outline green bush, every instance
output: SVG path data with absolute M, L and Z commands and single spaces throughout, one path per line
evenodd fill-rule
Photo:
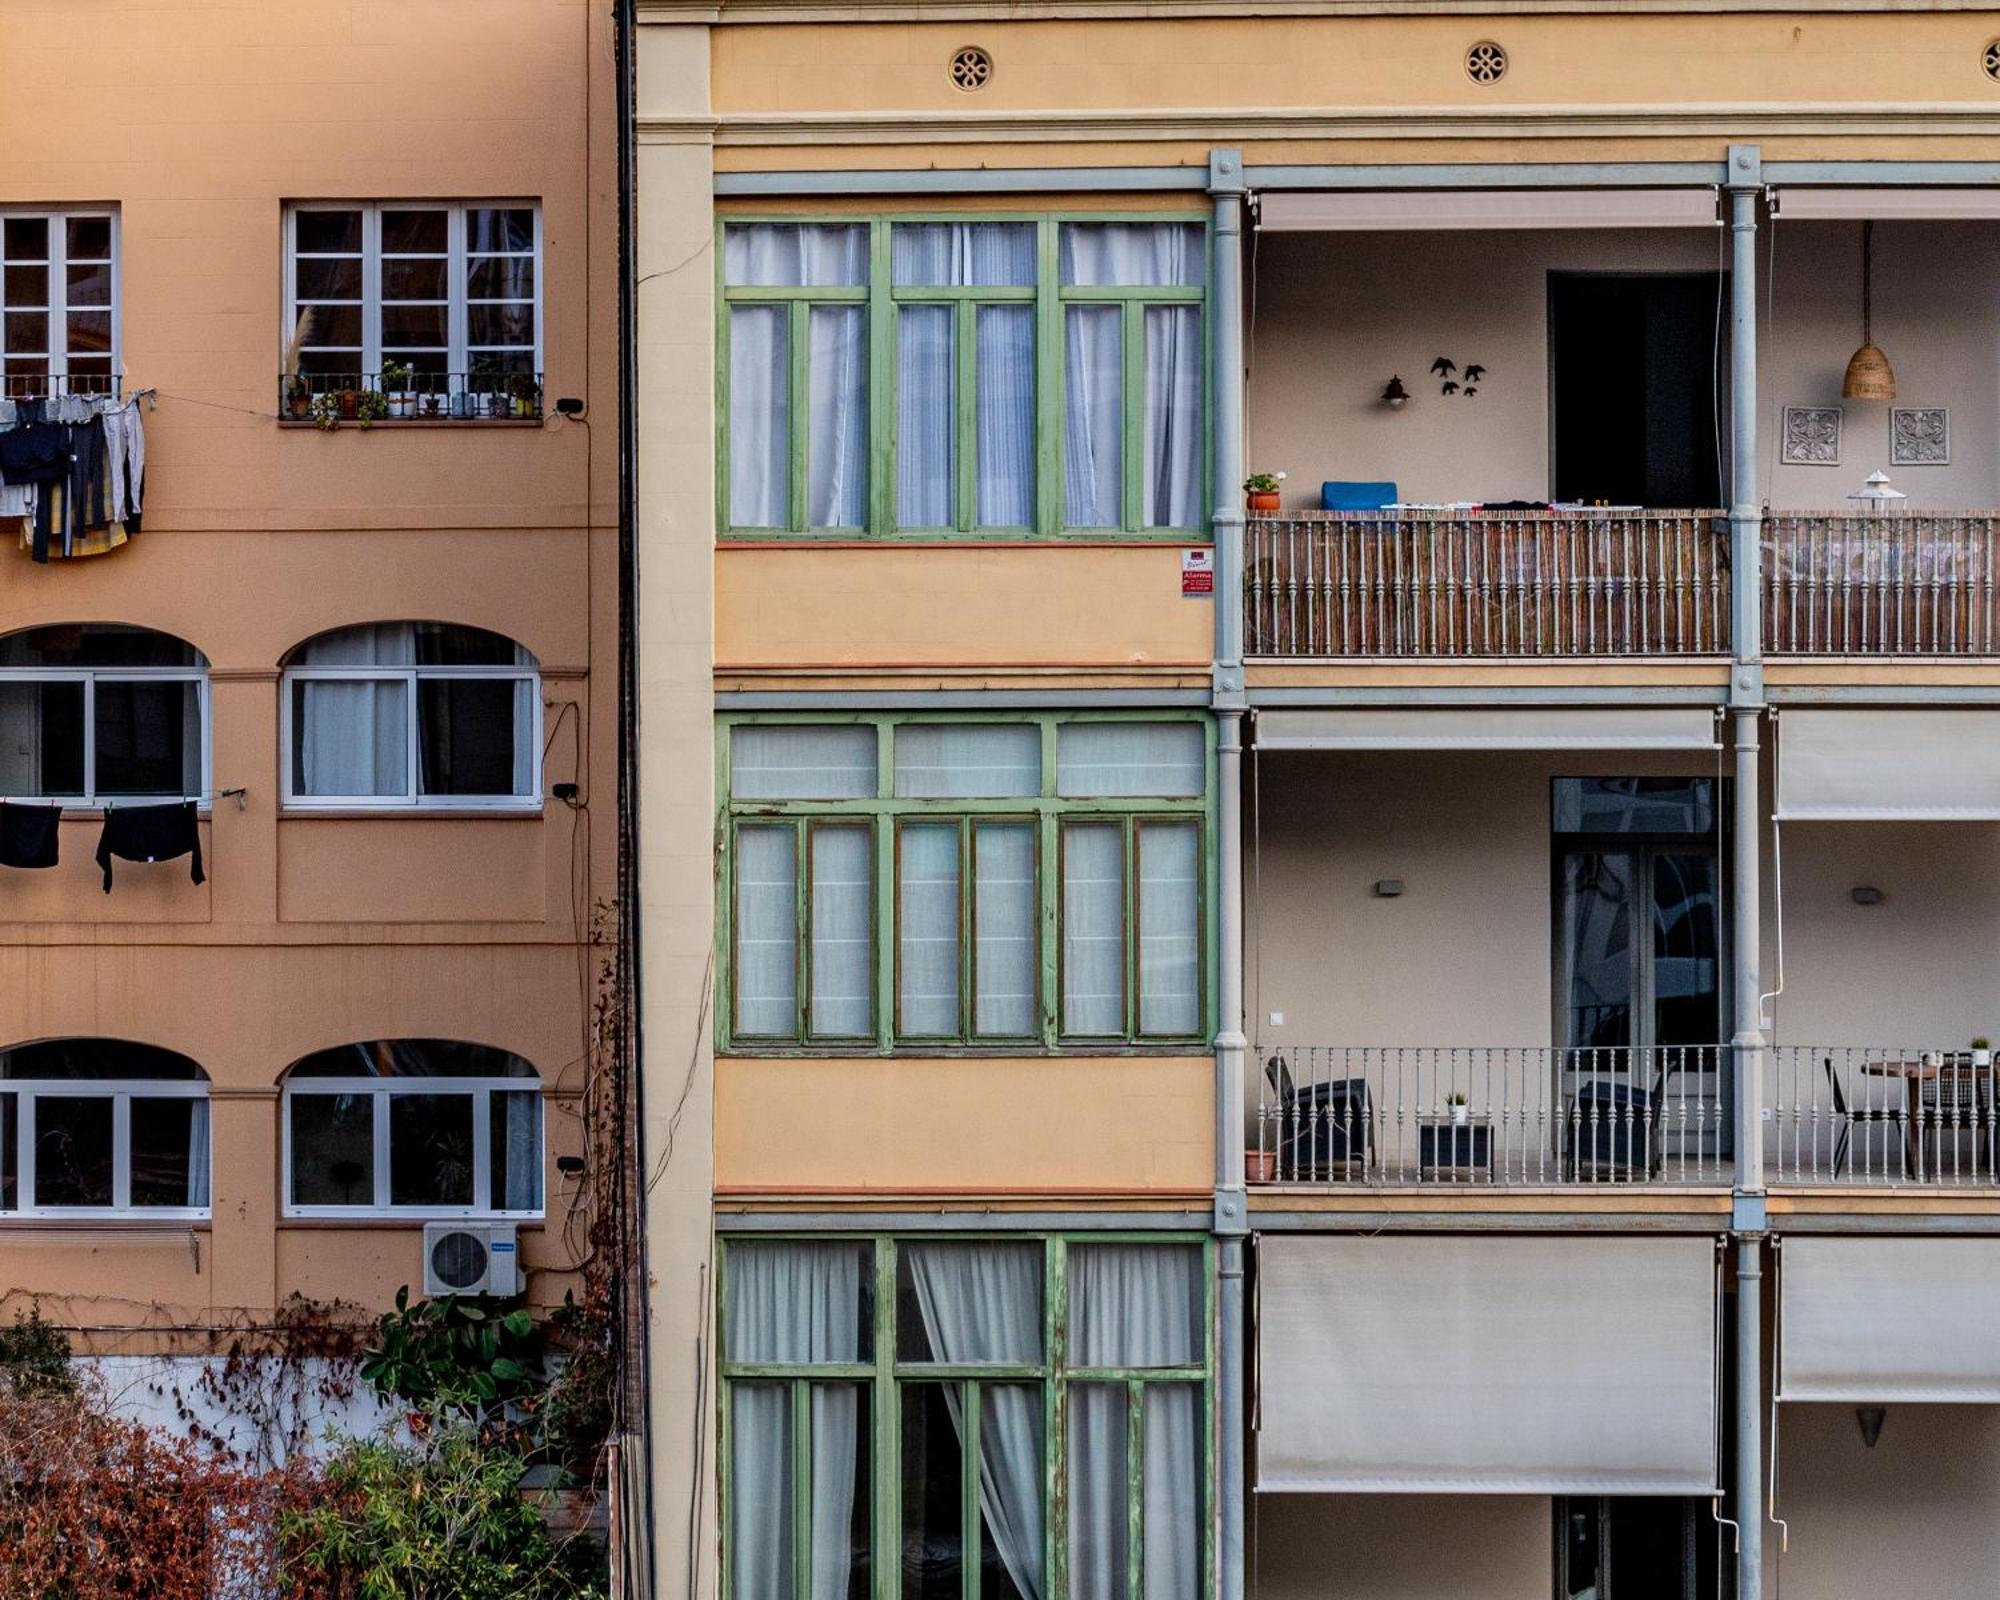
M 398 1290 L 394 1310 L 378 1319 L 378 1344 L 362 1357 L 361 1375 L 382 1397 L 396 1399 L 415 1409 L 438 1409 L 484 1424 L 502 1424 L 509 1409 L 529 1405 L 546 1385 L 542 1333 L 526 1309 L 499 1310 L 477 1300 L 451 1296 L 411 1303 L 407 1286 Z
M 77 1386 L 71 1368 L 71 1343 L 65 1330 L 42 1319 L 37 1305 L 24 1314 L 18 1314 L 12 1328 L 0 1328 L 0 1383 L 16 1397 L 40 1393 L 72 1393 Z

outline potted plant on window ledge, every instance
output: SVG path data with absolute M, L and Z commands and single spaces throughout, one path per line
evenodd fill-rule
M 286 414 L 289 420 L 299 422 L 311 420 L 312 410 L 312 396 L 306 378 L 301 374 L 295 372 L 287 379 L 285 390 Z
M 1246 478 L 1244 485 L 1249 510 L 1253 512 L 1275 513 L 1281 508 L 1280 484 L 1288 476 L 1282 471 L 1274 473 L 1255 473 Z
M 417 398 L 412 388 L 412 369 L 408 364 L 399 362 L 386 362 L 381 375 L 387 407 L 387 416 L 391 419 L 406 419 L 415 415 Z

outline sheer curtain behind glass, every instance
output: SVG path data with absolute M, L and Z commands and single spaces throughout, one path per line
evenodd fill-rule
M 959 1032 L 960 827 L 957 822 L 905 824 L 900 832 L 898 923 L 899 1032 L 908 1036 L 953 1037 Z
M 811 1034 L 824 1037 L 856 1037 L 871 1033 L 873 978 L 872 872 L 873 832 L 867 827 L 820 825 L 811 829 Z
M 807 526 L 857 528 L 866 523 L 868 429 L 867 416 L 867 347 L 864 310 L 860 306 L 812 306 L 808 316 L 809 349 L 807 443 Z
M 1074 1245 L 1069 1256 L 1069 1358 L 1072 1369 L 1200 1368 L 1205 1362 L 1205 1302 L 1201 1251 L 1193 1245 Z M 1129 1565 L 1128 1394 L 1122 1384 L 1072 1384 L 1069 1411 L 1069 1564 L 1072 1600 L 1126 1600 Z M 1194 1600 L 1200 1592 L 1203 1504 L 1199 1383 L 1146 1383 L 1142 1414 L 1143 1594 L 1146 1600 Z
M 301 679 L 293 682 L 294 793 L 309 796 L 393 796 L 410 793 L 408 717 L 413 713 L 407 681 L 329 680 Z M 415 627 L 408 623 L 385 623 L 347 628 L 318 636 L 302 646 L 295 664 L 306 667 L 413 667 L 416 663 Z
M 1139 1032 L 1152 1036 L 1191 1035 L 1200 1031 L 1198 907 L 1199 837 L 1195 823 L 1141 822 L 1138 829 L 1139 918 Z
M 956 306 L 949 304 L 908 304 L 898 307 L 897 525 L 918 528 L 955 527 L 956 353 Z
M 727 1257 L 728 1306 L 725 1327 L 725 1360 L 738 1363 L 803 1364 L 865 1361 L 861 1284 L 870 1259 L 864 1246 L 761 1242 L 732 1244 Z M 731 1385 L 730 1556 L 733 1600 L 794 1600 L 792 1519 L 793 1429 L 790 1386 L 785 1383 L 736 1382 Z M 847 1600 L 857 1554 L 852 1541 L 857 1483 L 856 1461 L 861 1409 L 856 1385 L 814 1384 L 812 1393 L 808 1566 L 809 1600 Z
M 1116 823 L 1073 823 L 1064 828 L 1062 863 L 1062 947 L 1063 969 L 1062 1033 L 1074 1036 L 1116 1036 L 1125 1032 L 1125 961 L 1124 828 Z

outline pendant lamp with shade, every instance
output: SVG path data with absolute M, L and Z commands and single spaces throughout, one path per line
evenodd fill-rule
M 1873 221 L 1862 223 L 1862 304 L 1863 342 L 1848 361 L 1843 381 L 1842 397 L 1851 400 L 1894 400 L 1897 393 L 1893 370 L 1884 352 L 1874 344 L 1872 337 L 1872 241 Z

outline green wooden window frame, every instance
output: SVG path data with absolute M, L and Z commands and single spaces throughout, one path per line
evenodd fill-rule
M 966 712 L 817 715 L 748 714 L 718 718 L 717 775 L 723 860 L 719 883 L 717 1048 L 727 1053 L 935 1054 L 944 1051 L 1109 1053 L 1199 1050 L 1209 1041 L 1216 1011 L 1215 737 L 1211 721 L 1203 712 Z M 1031 822 L 1036 830 L 1036 995 L 1034 1028 L 1023 1035 L 982 1035 L 976 1031 L 976 942 L 971 936 L 974 882 L 967 853 L 975 828 L 990 822 Z M 1065 827 L 1083 821 L 1122 827 L 1125 868 L 1124 1027 L 1114 1033 L 1071 1034 L 1062 1029 L 1063 926 L 1061 849 Z M 903 826 L 912 821 L 957 822 L 961 828 L 959 1030 L 953 1036 L 900 1034 L 899 851 Z M 811 841 L 814 830 L 842 826 L 871 829 L 872 1031 L 867 1035 L 816 1034 L 811 1027 L 812 967 Z M 1196 826 L 1197 1027 L 1185 1033 L 1149 1033 L 1141 1027 L 1138 842 L 1144 829 L 1174 822 Z M 747 828 L 794 829 L 794 1026 L 786 1033 L 746 1033 L 740 1026 L 736 977 L 740 839 Z M 1057 794 L 1057 732 L 1062 725 L 1095 722 L 1197 725 L 1203 732 L 1204 792 L 1195 798 L 1063 798 Z M 819 801 L 737 799 L 731 790 L 732 731 L 744 726 L 857 726 L 875 728 L 876 792 L 871 798 Z M 1032 725 L 1040 731 L 1040 794 L 1032 797 L 918 799 L 894 796 L 896 729 L 921 725 Z
M 902 1600 L 902 1392 L 911 1383 L 958 1383 L 961 1387 L 960 1482 L 965 1486 L 961 1528 L 968 1551 L 978 1549 L 978 1389 L 984 1384 L 1039 1387 L 1043 1399 L 1044 1593 L 1051 1600 L 1069 1595 L 1067 1418 L 1074 1385 L 1124 1385 L 1127 1392 L 1127 1541 L 1130 1600 L 1143 1600 L 1145 1389 L 1154 1384 L 1192 1385 L 1198 1392 L 1199 1431 L 1198 1514 L 1201 1524 L 1200 1597 L 1211 1600 L 1214 1593 L 1215 1364 L 1215 1265 L 1213 1240 L 1204 1234 L 1107 1231 L 1083 1233 L 927 1234 L 917 1237 L 833 1233 L 725 1235 L 719 1240 L 716 1307 L 717 1349 L 723 1351 L 718 1389 L 720 1596 L 733 1600 L 730 1527 L 734 1492 L 732 1393 L 737 1383 L 787 1384 L 791 1387 L 792 1549 L 808 1551 L 812 1448 L 810 1394 L 817 1384 L 857 1385 L 866 1396 L 870 1482 L 855 1489 L 869 1498 L 871 1600 Z M 1041 1246 L 1043 1254 L 1043 1354 L 1039 1363 L 979 1365 L 915 1362 L 900 1358 L 897 1347 L 898 1250 L 910 1242 Z M 731 1245 L 737 1243 L 784 1242 L 873 1247 L 872 1341 L 869 1359 L 857 1362 L 752 1363 L 729 1360 L 726 1333 Z M 1084 1368 L 1068 1363 L 1069 1249 L 1096 1243 L 1196 1247 L 1201 1251 L 1203 1358 L 1199 1366 L 1182 1368 Z M 794 1558 L 792 1600 L 812 1600 L 809 1561 Z M 981 1600 L 979 1562 L 964 1563 L 964 1600 Z
M 944 539 L 1111 538 L 1179 543 L 1209 538 L 1213 485 L 1212 319 L 1208 311 L 1209 283 L 1191 286 L 1064 286 L 1059 277 L 1060 228 L 1067 223 L 1176 223 L 1202 226 L 1207 247 L 1209 216 L 1203 211 L 1117 212 L 923 212 L 874 214 L 736 214 L 718 216 L 718 230 L 763 225 L 865 226 L 869 281 L 865 286 L 775 287 L 731 286 L 726 280 L 723 244 L 716 249 L 717 335 L 717 430 L 716 525 L 723 540 L 861 537 L 922 542 Z M 976 515 L 976 323 L 980 307 L 1011 304 L 1034 307 L 1035 517 L 1033 527 L 978 526 Z M 783 528 L 735 526 L 730 507 L 730 330 L 732 309 L 748 305 L 779 306 L 788 317 L 789 526 Z M 1117 527 L 1073 527 L 1065 524 L 1065 309 L 1084 303 L 1122 306 L 1123 515 Z M 1143 525 L 1145 313 L 1150 306 L 1193 305 L 1200 313 L 1202 346 L 1202 516 L 1186 528 Z M 868 444 L 865 528 L 807 525 L 809 410 L 809 319 L 814 306 L 855 305 L 863 307 Z M 896 520 L 899 306 L 926 304 L 955 306 L 955 440 L 952 526 L 938 528 L 903 527 Z M 1024 223 L 1036 226 L 1037 282 L 1031 286 L 900 286 L 893 283 L 891 229 L 911 223 Z

